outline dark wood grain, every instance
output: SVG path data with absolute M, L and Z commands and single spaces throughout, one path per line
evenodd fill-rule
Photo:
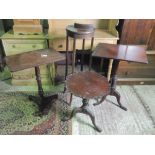
M 126 44 L 143 45 L 147 45 L 148 43 L 148 42 L 150 35 L 151 32 L 153 27 L 154 21 L 153 19 L 125 19 L 122 27 L 121 34 L 120 43 L 122 44 Z
M 74 25 L 68 25 L 66 29 L 68 36 L 70 36 L 70 37 L 78 39 L 78 38 L 83 39 L 93 37 L 94 35 L 95 28 L 90 24 L 79 24 L 75 23 Z
M 148 59 L 148 63 L 147 65 L 141 64 L 124 62 L 120 62 L 118 73 L 118 76 L 123 80 L 124 85 L 127 77 L 129 81 L 131 77 L 132 78 L 136 78 L 136 80 L 141 81 L 145 78 L 155 78 L 155 69 L 154 65 L 155 55 L 154 51 L 155 49 L 155 20 L 153 19 L 121 19 L 123 20 L 119 20 L 118 29 L 120 39 L 119 43 L 124 44 L 144 45 L 146 46 L 146 50 L 150 52 L 147 53 Z M 136 83 L 132 80 L 130 83 L 131 85 L 131 83 L 135 84 Z M 154 54 L 148 54 L 152 52 Z M 129 82 L 125 83 L 128 84 L 128 83 Z
M 93 25 L 89 24 L 84 24 L 74 23 L 74 25 L 68 25 L 66 28 L 66 65 L 65 80 L 68 73 L 68 52 L 70 44 L 69 39 L 69 37 L 73 39 L 73 44 L 72 61 L 72 73 L 73 73 L 75 68 L 76 52 L 76 40 L 79 39 L 83 40 L 83 45 L 81 45 L 82 49 L 81 64 L 81 72 L 83 69 L 83 64 L 85 48 L 85 40 L 89 38 L 90 40 L 91 38 L 91 47 L 90 52 L 92 52 L 93 45 L 94 41 L 94 35 L 95 29 Z M 89 70 L 91 66 L 91 58 L 90 56 L 89 63 Z
M 69 37 L 73 38 L 73 43 L 72 62 L 72 74 L 68 76 L 68 61 L 66 60 L 66 75 L 65 73 L 66 79 L 66 86 L 64 90 L 68 90 L 71 94 L 70 100 L 69 104 L 71 104 L 72 99 L 72 95 L 74 95 L 82 98 L 82 106 L 78 108 L 74 108 L 69 118 L 65 119 L 66 120 L 70 119 L 77 113 L 83 113 L 88 115 L 91 119 L 95 129 L 99 132 L 101 132 L 101 129 L 96 125 L 95 121 L 95 117 L 92 112 L 89 111 L 88 107 L 89 99 L 93 99 L 102 98 L 101 102 L 102 101 L 104 101 L 106 95 L 110 93 L 110 89 L 109 84 L 107 79 L 99 74 L 90 71 L 82 72 L 75 73 L 75 69 L 74 71 L 75 66 L 76 48 L 76 40 L 81 38 L 82 42 L 81 41 L 82 45 L 81 44 L 82 49 L 81 64 L 81 71 L 83 71 L 84 56 L 85 48 L 85 42 L 87 38 L 91 39 L 91 46 L 89 50 L 90 54 L 92 51 L 92 49 L 94 41 L 94 32 L 95 30 L 92 24 L 82 24 L 74 23 L 76 24 L 67 26 L 66 30 L 67 34 L 66 41 L 66 59 L 68 58 L 69 41 Z M 89 71 L 91 67 L 92 57 L 90 57 L 89 62 Z M 104 95 L 104 100 L 103 98 Z
M 144 63 L 148 63 L 148 62 L 145 49 L 143 46 L 129 45 L 118 45 L 102 43 L 99 43 L 95 49 L 92 55 L 92 56 L 105 58 L 112 59 L 122 60 L 134 62 Z
M 6 60 L 6 63 L 11 71 L 14 72 L 30 68 L 34 67 L 35 68 L 36 82 L 37 80 L 38 90 L 38 96 L 29 96 L 29 99 L 37 103 L 39 107 L 39 113 L 36 114 L 41 116 L 44 114 L 48 114 L 48 110 L 49 112 L 51 105 L 55 102 L 53 101 L 59 97 L 57 96 L 59 95 L 55 94 L 48 96 L 44 96 L 44 92 L 42 86 L 41 78 L 40 74 L 40 70 L 39 66 L 42 65 L 53 63 L 57 61 L 64 60 L 65 58 L 63 55 L 53 49 L 40 49 L 42 50 L 37 50 L 24 53 L 10 56 L 7 56 L 5 60 Z
M 43 65 L 51 63 L 62 60 L 65 60 L 65 57 L 61 54 L 53 49 L 40 49 L 42 50 L 38 50 L 27 52 L 20 54 L 5 57 L 6 63 L 11 71 L 14 72 L 30 68 L 37 66 Z
M 88 71 L 84 72 L 80 72 L 72 74 L 67 77 L 67 89 L 72 93 L 77 96 L 87 99 L 90 99 L 104 96 L 108 94 L 110 90 L 109 84 L 107 79 L 99 74 L 91 71 Z
M 112 72 L 111 71 L 110 87 L 110 91 L 109 95 L 117 97 L 116 98 L 120 108 L 126 111 L 128 109 L 122 105 L 120 101 L 121 97 L 119 93 L 116 89 L 117 81 L 117 73 L 119 66 L 119 64 L 121 60 L 135 62 L 144 63 L 148 63 L 148 62 L 145 49 L 143 46 L 129 45 L 118 45 L 102 43 L 99 43 L 95 49 L 92 55 L 96 57 L 106 58 L 109 59 L 113 59 Z M 104 96 L 103 97 L 104 99 Z
M 148 41 L 148 50 L 155 50 L 155 19 L 154 21 L 153 28 L 151 32 L 150 37 Z

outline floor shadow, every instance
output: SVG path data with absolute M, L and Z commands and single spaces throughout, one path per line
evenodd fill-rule
M 105 99 L 106 101 L 118 107 L 121 107 L 119 105 L 108 99 Z
M 80 123 L 92 128 L 95 130 L 93 125 L 85 121 L 78 116 L 74 116 L 77 122 L 78 121 Z M 86 115 L 88 118 L 89 116 Z M 82 114 L 84 115 L 86 114 Z M 89 119 L 90 119 L 90 118 L 89 117 Z

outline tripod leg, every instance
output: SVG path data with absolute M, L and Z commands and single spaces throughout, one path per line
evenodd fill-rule
M 67 121 L 71 119 L 76 113 L 81 113 L 82 111 L 81 106 L 80 108 L 76 108 L 72 110 L 71 115 L 68 117 L 63 118 L 62 121 Z
M 91 119 L 92 122 L 94 126 L 94 129 L 98 131 L 99 132 L 103 131 L 97 126 L 95 122 L 95 118 L 94 114 L 92 114 L 90 110 L 88 108 L 88 100 L 87 99 L 83 99 L 82 101 L 83 105 L 81 106 L 82 112 L 83 113 L 87 114 Z
M 122 105 L 120 101 L 120 95 L 118 91 L 114 90 L 111 95 L 116 97 L 118 103 L 120 108 L 126 111 L 127 111 L 127 108 L 123 106 Z
M 94 126 L 94 129 L 98 131 L 99 132 L 103 131 L 97 126 L 95 121 L 95 117 L 91 112 L 90 110 L 85 108 L 85 110 L 84 108 L 82 112 L 86 114 L 90 117 L 92 122 Z
M 92 104 L 95 106 L 101 104 L 106 98 L 106 96 L 103 96 L 99 102 Z
M 70 95 L 69 105 L 71 105 L 72 100 L 73 96 L 72 92 Z

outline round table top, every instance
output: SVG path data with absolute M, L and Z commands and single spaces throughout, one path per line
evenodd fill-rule
M 110 90 L 110 87 L 107 78 L 95 72 L 91 71 L 84 71 L 86 72 L 82 72 L 74 73 L 68 76 L 66 81 L 67 87 L 68 90 L 76 96 L 87 99 L 91 99 L 95 98 L 102 97 L 109 94 Z
M 68 25 L 66 28 L 66 30 L 72 33 L 80 35 L 87 35 L 93 33 L 94 33 L 95 29 L 94 28 L 88 29 L 75 28 L 74 25 Z

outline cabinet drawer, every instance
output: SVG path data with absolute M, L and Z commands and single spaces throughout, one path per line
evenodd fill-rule
M 129 64 L 129 62 L 121 61 L 119 65 L 118 73 L 118 77 L 125 78 L 154 78 L 155 76 L 155 56 L 154 54 L 152 55 L 147 55 L 148 59 L 148 64 L 143 64 L 130 62 Z
M 6 56 L 11 55 L 17 54 L 30 51 L 40 49 L 46 48 L 47 46 L 46 40 L 3 40 L 3 45 L 5 52 Z
M 118 73 L 118 77 L 121 78 L 155 78 L 155 68 L 150 66 L 148 67 L 134 67 L 130 66 L 132 67 L 124 68 L 123 67 L 119 69 Z

